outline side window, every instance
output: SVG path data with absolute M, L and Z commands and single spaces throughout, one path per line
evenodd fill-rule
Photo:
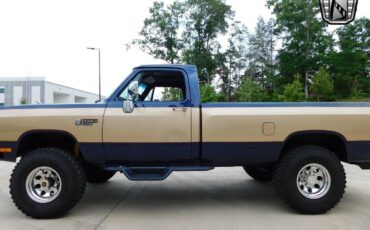
M 119 97 L 120 102 L 121 101 L 125 101 L 130 99 L 130 97 L 128 91 L 128 86 L 131 82 L 135 82 L 135 81 L 139 83 L 138 86 L 139 84 L 139 94 L 142 94 L 144 90 L 145 90 L 144 85 L 140 85 L 139 81 L 140 81 L 142 74 L 143 73 L 139 73 L 138 75 L 134 77 L 134 79 L 130 81 L 130 82 L 122 92 Z
M 145 97 L 144 101 L 153 101 L 154 91 L 154 89 L 151 89 L 147 96 Z
M 186 98 L 184 98 L 184 94 L 181 88 L 175 87 L 156 87 L 154 93 L 152 102 L 153 101 L 158 101 L 162 102 L 169 101 L 182 101 Z
M 186 97 L 186 88 L 185 79 L 182 73 L 178 71 L 159 71 L 151 72 L 142 72 L 135 76 L 128 85 L 132 82 L 137 81 L 139 88 L 139 97 L 138 101 L 154 102 L 177 102 L 184 101 Z M 130 99 L 128 92 L 128 87 L 126 87 L 119 96 L 119 100 L 124 101 Z

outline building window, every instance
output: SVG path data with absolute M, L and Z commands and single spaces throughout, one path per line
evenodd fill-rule
M 13 91 L 13 105 L 20 105 L 22 101 L 23 97 L 23 87 L 21 86 L 14 86 Z
M 4 106 L 5 102 L 5 88 L 4 87 L 0 87 L 0 106 Z
M 41 104 L 41 93 L 40 89 L 41 90 L 40 86 L 32 86 L 31 99 L 31 104 Z

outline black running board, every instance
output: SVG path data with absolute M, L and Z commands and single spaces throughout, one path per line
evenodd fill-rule
M 199 166 L 195 167 L 127 167 L 120 166 L 116 167 L 107 167 L 104 169 L 111 171 L 118 171 L 124 174 L 129 180 L 136 181 L 157 181 L 166 179 L 173 171 L 208 171 L 214 169 L 213 167 L 203 167 Z

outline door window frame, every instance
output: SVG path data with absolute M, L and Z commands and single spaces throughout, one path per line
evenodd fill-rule
M 155 68 L 145 68 L 147 69 L 134 70 L 131 74 L 115 91 L 112 95 L 107 107 L 122 107 L 122 101 L 119 100 L 119 96 L 123 91 L 137 75 L 146 72 L 177 72 L 181 73 L 184 79 L 185 87 L 185 96 L 184 101 L 168 101 L 164 102 L 152 101 L 139 101 L 135 103 L 135 107 L 172 107 L 176 106 L 189 107 L 193 107 L 191 100 L 190 85 L 189 78 L 186 72 L 181 69 Z

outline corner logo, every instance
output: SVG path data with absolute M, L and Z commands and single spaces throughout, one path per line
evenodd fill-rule
M 320 0 L 320 4 L 322 17 L 324 21 L 330 24 L 336 25 L 340 25 L 347 24 L 351 22 L 355 19 L 357 8 L 358 0 Z

